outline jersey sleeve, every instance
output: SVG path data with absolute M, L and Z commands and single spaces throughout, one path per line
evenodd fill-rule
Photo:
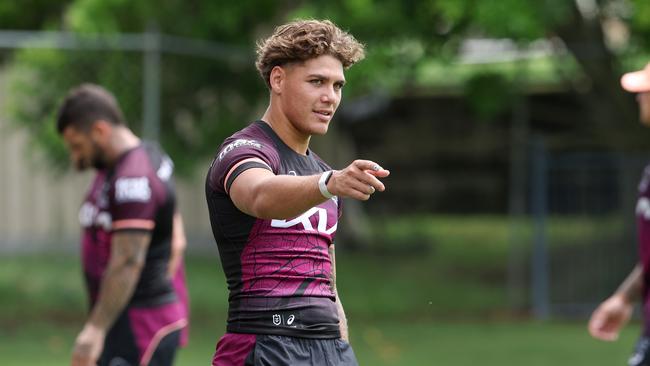
M 143 230 L 150 231 L 154 229 L 155 225 L 155 217 L 158 205 L 156 197 L 156 191 L 152 177 L 147 175 L 137 176 L 130 175 L 117 177 L 109 194 L 110 206 L 112 218 L 112 231 L 129 230 Z
M 239 139 L 226 141 L 220 149 L 217 156 L 214 160 L 208 176 L 211 188 L 229 194 L 230 187 L 239 174 L 248 169 L 255 168 L 261 168 L 277 173 L 279 164 L 279 159 L 276 150 L 269 143 L 252 139 Z

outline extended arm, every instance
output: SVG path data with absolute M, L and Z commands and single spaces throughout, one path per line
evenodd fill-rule
M 74 347 L 72 365 L 78 366 L 94 365 L 101 354 L 106 333 L 126 306 L 134 291 L 145 262 L 147 249 L 150 241 L 151 233 L 143 231 L 123 231 L 112 234 L 111 253 L 107 268 L 101 283 L 97 302 L 92 309 L 89 317 L 83 329 L 77 338 Z
M 319 204 L 326 200 L 318 188 L 318 181 L 321 175 L 304 176 L 275 175 L 271 171 L 260 168 L 251 168 L 241 173 L 234 181 L 230 189 L 230 196 L 237 208 L 243 212 L 255 217 L 269 219 L 284 219 L 294 217 Z M 347 197 L 359 200 L 367 200 L 374 191 L 384 191 L 385 187 L 378 178 L 389 176 L 389 171 L 383 169 L 373 162 L 366 160 L 356 160 L 343 170 L 333 172 L 327 186 L 328 191 L 332 194 L 342 198 Z
M 614 294 L 604 301 L 593 313 L 589 322 L 588 328 L 591 335 L 595 338 L 608 341 L 612 341 L 617 339 L 621 329 L 630 319 L 635 301 L 639 299 L 642 291 L 643 283 L 643 269 L 641 264 L 637 264 L 632 271 L 622 283 Z

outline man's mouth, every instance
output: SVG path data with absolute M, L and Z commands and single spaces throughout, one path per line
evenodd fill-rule
M 332 111 L 324 110 L 315 110 L 314 112 L 321 115 L 326 116 L 328 117 L 332 115 Z

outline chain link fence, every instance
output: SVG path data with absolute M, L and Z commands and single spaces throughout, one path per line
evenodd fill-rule
M 634 209 L 637 195 L 637 186 L 644 167 L 648 161 L 646 156 L 631 154 L 601 153 L 548 153 L 541 144 L 533 149 L 531 161 L 531 207 L 533 235 L 530 264 L 530 298 L 535 316 L 543 319 L 551 316 L 586 317 L 597 305 L 614 291 L 635 265 L 637 258 L 637 248 Z

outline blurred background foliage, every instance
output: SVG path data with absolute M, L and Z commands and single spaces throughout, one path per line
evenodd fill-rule
M 191 63 L 190 71 L 182 66 L 189 62 L 186 56 L 163 54 L 161 76 L 161 142 L 174 158 L 181 173 L 190 173 L 197 161 L 212 154 L 217 141 L 261 114 L 266 102 L 266 92 L 253 67 L 255 41 L 270 33 L 275 25 L 294 18 L 329 18 L 367 44 L 368 58 L 348 72 L 345 100 L 379 94 L 392 96 L 425 95 L 452 89 L 466 94 L 476 112 L 482 119 L 506 107 L 528 84 L 543 80 L 570 85 L 589 97 L 583 103 L 593 103 L 602 130 L 615 143 L 624 140 L 633 145 L 645 145 L 636 136 L 636 123 L 627 123 L 612 136 L 608 128 L 614 120 L 635 119 L 635 107 L 618 86 L 618 77 L 623 70 L 641 66 L 650 33 L 650 3 L 642 0 L 555 0 L 535 1 L 505 0 L 496 2 L 443 0 L 414 1 L 388 0 L 289 1 L 247 0 L 234 2 L 153 0 L 133 2 L 120 0 L 32 1 L 28 5 L 4 1 L 0 9 L 0 23 L 6 29 L 32 29 L 59 30 L 88 35 L 133 34 L 157 32 L 163 35 L 209 40 L 242 57 L 234 61 L 226 59 Z M 65 156 L 52 130 L 53 112 L 63 96 L 60 91 L 83 81 L 97 81 L 116 93 L 133 128 L 142 134 L 141 90 L 133 87 L 132 80 L 142 80 L 143 67 L 140 54 L 128 51 L 110 52 L 76 52 L 36 49 L 24 49 L 4 58 L 13 84 L 9 108 L 13 121 L 31 131 L 38 147 L 46 150 L 57 166 L 65 166 Z M 554 48 L 549 56 L 520 67 L 515 60 L 490 66 L 486 61 L 465 62 L 467 39 L 506 39 L 522 52 L 528 51 L 540 40 L 548 40 Z

